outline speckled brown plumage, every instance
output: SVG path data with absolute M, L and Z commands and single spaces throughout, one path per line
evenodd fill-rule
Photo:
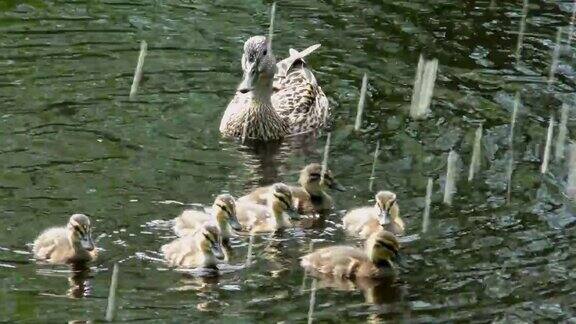
M 220 125 L 220 131 L 224 136 L 245 139 L 251 139 L 268 141 L 277 140 L 292 134 L 298 134 L 319 130 L 325 127 L 328 122 L 330 115 L 329 103 L 321 88 L 319 87 L 313 74 L 307 67 L 303 58 L 320 46 L 316 44 L 301 52 L 290 50 L 290 56 L 276 65 L 275 58 L 266 38 L 262 36 L 253 36 L 244 43 L 244 51 L 241 62 L 244 73 L 243 79 L 234 97 L 229 104 L 222 118 Z

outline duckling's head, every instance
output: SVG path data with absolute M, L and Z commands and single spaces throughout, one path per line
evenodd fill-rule
M 335 180 L 333 176 L 331 171 L 328 169 L 325 170 L 322 177 L 322 166 L 318 163 L 312 163 L 308 165 L 300 172 L 299 183 L 306 191 L 312 195 L 319 195 L 323 192 L 323 188 L 326 187 L 340 191 L 345 191 L 346 189 Z
M 384 230 L 381 230 L 371 235 L 367 240 L 366 245 L 367 253 L 373 263 L 378 266 L 392 266 L 394 260 L 398 257 L 399 253 L 400 245 L 394 234 Z
M 379 191 L 375 196 L 376 203 L 374 207 L 378 210 L 379 216 L 378 215 L 380 225 L 384 226 L 391 223 L 394 219 L 398 218 L 399 210 L 397 202 L 397 197 L 395 193 L 388 191 Z
M 236 213 L 236 204 L 234 199 L 231 195 L 227 194 L 222 194 L 217 196 L 214 202 L 213 208 L 215 211 L 216 217 L 219 224 L 224 224 L 228 223 L 235 230 L 242 230 L 242 227 L 237 218 Z
M 204 254 L 211 254 L 218 259 L 224 259 L 224 254 L 222 250 L 222 247 L 220 231 L 216 226 L 210 225 L 206 225 L 201 228 L 200 234 L 203 235 L 199 241 L 199 246 L 201 250 Z
M 264 36 L 253 36 L 244 43 L 244 52 L 241 61 L 244 74 L 243 79 L 237 90 L 242 93 L 247 93 L 255 89 L 269 89 L 271 92 L 273 78 L 276 71 L 276 61 L 268 42 L 267 38 Z
M 83 214 L 75 214 L 70 217 L 67 227 L 69 232 L 69 238 L 73 246 L 77 246 L 79 245 L 84 249 L 88 251 L 94 250 L 94 244 L 91 235 L 91 227 L 89 218 Z
M 272 203 L 272 207 L 274 211 L 280 214 L 285 211 L 293 211 L 292 197 L 292 193 L 289 187 L 282 183 L 277 183 L 271 186 L 271 190 L 272 200 L 271 198 Z

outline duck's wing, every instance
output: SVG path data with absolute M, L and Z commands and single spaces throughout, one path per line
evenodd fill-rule
M 296 62 L 301 61 L 305 64 L 304 58 L 313 52 L 321 46 L 320 44 L 316 44 L 311 46 L 300 52 L 292 48 L 290 48 L 289 52 L 290 56 L 281 61 L 276 64 L 277 70 L 275 78 L 281 78 L 286 77 L 288 73 L 292 67 Z
M 274 93 L 272 97 L 272 102 L 275 109 L 281 117 L 287 121 L 291 130 L 291 134 L 296 134 L 308 132 L 321 129 L 327 126 L 328 121 L 330 114 L 330 109 L 328 100 L 318 83 L 312 71 L 307 68 L 304 58 L 318 48 L 320 45 L 316 44 L 301 52 L 292 49 L 289 57 L 281 61 L 277 65 L 277 71 L 274 82 Z
M 236 91 L 235 95 L 228 105 L 221 120 L 219 128 L 220 132 L 225 136 L 238 138 L 242 137 L 244 129 L 244 121 L 241 114 L 242 111 L 248 109 L 251 102 L 252 96 L 251 92 L 245 93 L 245 94 Z

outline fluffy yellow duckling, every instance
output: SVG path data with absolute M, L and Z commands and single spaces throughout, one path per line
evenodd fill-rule
M 363 207 L 349 211 L 343 218 L 343 224 L 345 229 L 349 234 L 358 236 L 365 239 L 375 232 L 380 231 L 382 228 L 397 235 L 403 235 L 405 226 L 403 221 L 399 215 L 399 209 L 396 194 L 389 191 L 380 191 L 375 196 L 376 204 L 372 207 Z
M 168 264 L 173 267 L 190 268 L 212 268 L 217 269 L 217 262 L 225 257 L 222 250 L 222 246 L 220 232 L 216 226 L 206 224 L 198 228 L 195 233 L 178 238 L 171 242 L 160 247 Z
M 182 237 L 193 233 L 200 227 L 205 224 L 213 224 L 219 229 L 224 242 L 228 242 L 230 238 L 235 235 L 233 230 L 239 231 L 242 230 L 242 226 L 238 221 L 236 214 L 236 204 L 234 198 L 228 194 L 222 194 L 217 196 L 212 207 L 212 214 L 196 210 L 186 210 L 179 216 L 175 220 L 174 230 L 177 235 Z
M 271 232 L 292 226 L 289 216 L 285 212 L 293 211 L 292 200 L 292 194 L 290 188 L 286 185 L 282 183 L 277 183 L 272 186 L 268 193 L 268 205 L 266 206 L 249 201 L 239 201 L 237 205 L 237 214 L 239 222 L 246 228 L 253 233 L 262 232 Z
M 333 208 L 333 200 L 329 194 L 324 190 L 327 188 L 334 189 L 340 191 L 347 190 L 337 182 L 334 178 L 331 171 L 328 168 L 324 173 L 324 177 L 322 177 L 322 166 L 317 163 L 311 163 L 301 170 L 298 182 L 300 186 L 291 186 L 293 205 L 299 214 L 304 214 L 319 213 L 327 211 Z M 262 187 L 255 190 L 249 194 L 241 198 L 240 201 L 249 201 L 260 204 L 267 204 L 268 194 L 270 187 Z
M 67 226 L 50 228 L 41 233 L 34 242 L 32 251 L 37 259 L 57 264 L 64 264 L 69 263 L 73 264 L 89 262 L 95 260 L 97 256 L 97 252 L 91 236 L 91 227 L 89 218 L 85 215 L 81 214 L 75 214 L 70 217 Z
M 383 277 L 390 273 L 387 269 L 393 268 L 393 264 L 392 260 L 398 255 L 399 248 L 399 243 L 394 235 L 395 234 L 383 230 L 374 233 L 367 239 L 365 251 L 358 248 L 347 246 L 335 246 L 322 248 L 304 256 L 302 259 L 301 264 L 304 268 L 312 272 L 317 272 L 324 275 L 329 275 L 342 278 L 357 278 L 361 277 L 374 278 Z

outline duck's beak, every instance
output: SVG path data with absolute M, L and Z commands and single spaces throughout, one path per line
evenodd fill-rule
M 211 246 L 211 251 L 216 258 L 220 260 L 224 259 L 224 254 L 222 250 L 221 244 L 215 244 Z
M 380 225 L 383 226 L 388 225 L 390 222 L 388 212 L 385 210 L 381 210 L 381 211 L 378 218 L 379 220 Z
M 94 250 L 95 247 L 92 239 L 90 234 L 85 235 L 80 238 L 80 243 L 83 249 L 90 251 Z
M 255 62 L 253 63 L 248 63 L 244 72 L 244 75 L 242 80 L 237 90 L 243 94 L 253 90 L 254 86 L 254 82 L 257 70 L 257 63 Z
M 241 231 L 243 229 L 241 224 L 239 222 L 236 216 L 237 215 L 230 215 L 229 222 L 230 226 L 235 230 L 237 231 Z
M 347 189 L 339 183 L 337 181 L 333 180 L 332 182 L 328 184 L 328 187 L 331 189 L 336 190 L 342 192 L 348 191 L 347 190 Z

